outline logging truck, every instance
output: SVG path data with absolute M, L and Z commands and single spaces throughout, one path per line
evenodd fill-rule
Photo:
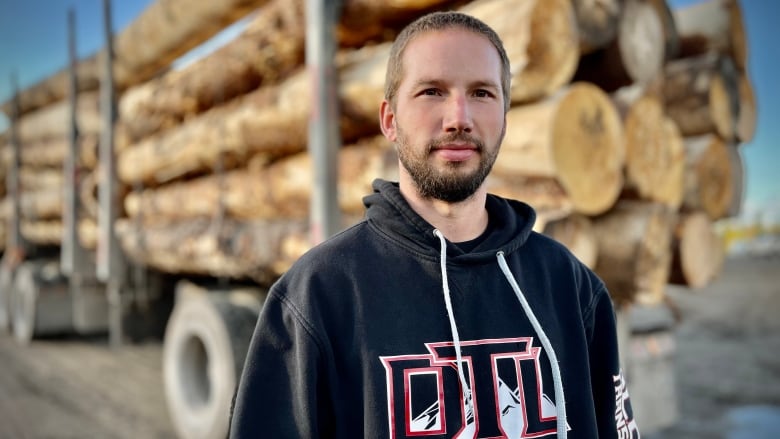
M 266 289 L 310 246 L 362 217 L 362 200 L 376 177 L 396 180 L 397 157 L 376 124 L 391 38 L 407 23 L 427 11 L 456 8 L 488 22 L 504 41 L 512 68 L 511 103 L 502 150 L 486 183 L 490 192 L 528 202 L 539 213 L 535 229 L 560 241 L 603 279 L 621 310 L 632 304 L 663 304 L 668 281 L 701 288 L 716 275 L 724 256 L 711 223 L 739 212 L 743 178 L 738 143 L 749 141 L 755 128 L 755 99 L 745 72 L 746 46 L 736 1 L 712 0 L 685 10 L 671 12 L 664 0 L 611 0 L 603 9 L 586 0 L 349 0 L 344 2 L 291 0 L 155 1 L 121 33 L 111 31 L 109 1 L 104 0 L 106 42 L 100 53 L 78 60 L 75 53 L 75 17 L 70 14 L 69 67 L 16 94 L 1 107 L 12 122 L 0 139 L 6 196 L 0 209 L 5 246 L 0 269 L 0 325 L 24 345 L 43 334 L 107 332 L 112 346 L 164 328 L 163 355 L 164 390 L 176 432 L 183 438 L 222 438 L 226 433 L 230 403 Z M 666 380 L 642 382 L 647 358 L 660 355 L 641 346 L 672 346 L 667 325 L 648 324 L 638 337 L 623 323 L 624 361 L 638 419 L 646 433 L 675 421 L 670 347 L 652 373 Z M 174 67 L 172 62 L 241 18 L 244 26 L 236 38 L 187 66 Z

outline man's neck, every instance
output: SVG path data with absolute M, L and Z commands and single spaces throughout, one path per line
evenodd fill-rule
M 410 182 L 401 180 L 399 186 L 401 193 L 415 212 L 436 228 L 440 230 L 445 237 L 452 242 L 462 242 L 474 239 L 483 233 L 487 227 L 488 221 L 488 214 L 485 206 L 486 198 L 486 190 L 482 186 L 469 198 L 461 202 L 451 203 L 440 200 L 421 197 L 415 186 Z

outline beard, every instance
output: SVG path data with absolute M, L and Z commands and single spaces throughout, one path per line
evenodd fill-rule
M 464 132 L 455 132 L 430 141 L 423 150 L 417 151 L 409 144 L 407 136 L 399 127 L 397 131 L 398 138 L 397 145 L 398 156 L 401 163 L 410 175 L 416 186 L 421 197 L 428 199 L 435 199 L 451 203 L 461 202 L 472 196 L 480 187 L 490 172 L 498 154 L 500 141 L 503 137 L 503 130 L 498 142 L 493 148 L 486 149 L 483 142 Z M 463 162 L 446 162 L 442 170 L 437 169 L 428 158 L 433 150 L 442 145 L 454 142 L 468 142 L 475 146 L 479 157 L 479 162 L 476 170 L 470 172 L 462 170 L 467 165 Z

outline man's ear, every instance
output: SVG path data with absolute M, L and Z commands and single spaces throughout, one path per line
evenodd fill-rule
M 380 125 L 382 132 L 386 138 L 392 142 L 395 142 L 397 138 L 396 124 L 394 112 L 391 105 L 387 100 L 383 100 L 380 109 Z

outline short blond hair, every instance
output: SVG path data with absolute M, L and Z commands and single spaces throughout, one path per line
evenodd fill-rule
M 496 32 L 481 20 L 463 13 L 451 12 L 435 12 L 422 16 L 403 29 L 392 45 L 387 66 L 385 82 L 385 98 L 394 109 L 396 96 L 403 74 L 402 55 L 410 42 L 416 37 L 425 32 L 452 29 L 463 29 L 486 37 L 496 49 L 501 61 L 501 84 L 504 101 L 505 113 L 510 107 L 510 92 L 511 78 L 510 63 L 502 42 Z

